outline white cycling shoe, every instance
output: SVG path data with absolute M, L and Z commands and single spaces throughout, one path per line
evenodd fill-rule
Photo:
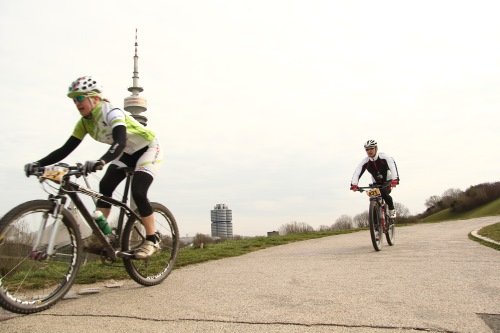
M 136 249 L 134 254 L 135 258 L 140 259 L 147 259 L 160 249 L 159 242 L 154 243 L 154 242 L 147 240 L 137 249 Z

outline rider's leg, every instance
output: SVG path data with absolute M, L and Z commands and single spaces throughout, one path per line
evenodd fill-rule
M 148 190 L 161 164 L 163 155 L 160 145 L 156 138 L 144 149 L 142 153 L 138 152 L 135 154 L 142 154 L 138 158 L 135 164 L 135 173 L 132 182 L 131 191 L 132 189 L 132 196 L 136 204 L 146 230 L 146 240 L 143 244 L 135 253 L 136 258 L 146 258 L 150 256 L 159 249 L 159 241 L 156 236 L 156 231 L 152 208 L 147 195 Z
M 395 218 L 396 216 L 396 214 L 393 199 L 390 195 L 391 189 L 389 188 L 385 188 L 381 189 L 381 194 L 387 205 L 389 210 L 389 215 L 391 218 Z
M 118 170 L 118 165 L 111 163 L 107 169 L 105 174 L 101 180 L 99 186 L 99 192 L 106 196 L 111 197 L 113 193 L 116 188 L 125 177 L 125 173 L 121 170 Z M 100 200 L 99 199 L 96 205 L 99 210 L 101 210 L 106 218 L 108 217 L 111 209 L 111 204 Z
M 151 184 L 152 184 L 153 178 L 151 175 L 145 172 L 137 171 L 134 175 L 131 186 L 132 192 L 132 196 L 141 217 L 146 230 L 146 235 L 154 235 L 156 231 L 154 224 L 153 210 L 149 201 L 147 193 Z
M 159 240 L 156 235 L 156 230 L 153 210 L 147 196 L 148 190 L 153 180 L 153 176 L 145 172 L 136 171 L 133 178 L 132 185 L 132 196 L 136 204 L 144 226 L 146 231 L 146 241 L 135 251 L 135 257 L 141 259 L 148 258 L 159 249 Z
M 391 189 L 389 188 L 383 188 L 382 187 L 381 192 L 382 197 L 387 204 L 389 209 L 390 210 L 394 210 L 394 206 L 393 199 L 390 195 Z

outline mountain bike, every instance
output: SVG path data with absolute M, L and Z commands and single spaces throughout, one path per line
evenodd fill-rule
M 366 191 L 370 201 L 369 208 L 369 220 L 370 234 L 373 246 L 376 251 L 380 251 L 382 248 L 382 234 L 385 234 L 387 242 L 390 246 L 394 245 L 395 231 L 395 219 L 389 217 L 387 205 L 381 195 L 381 189 L 391 186 L 390 181 L 381 185 L 377 184 L 371 184 L 366 187 L 359 187 L 357 191 L 362 192 Z
M 146 237 L 145 229 L 137 212 L 127 204 L 133 172 L 131 168 L 123 168 L 126 178 L 124 193 L 121 201 L 101 194 L 72 180 L 84 175 L 82 164 L 70 165 L 60 163 L 50 167 L 37 167 L 31 174 L 37 177 L 49 196 L 47 200 L 34 200 L 23 203 L 13 208 L 0 219 L 0 306 L 10 311 L 23 314 L 28 314 L 46 310 L 60 300 L 71 288 L 82 262 L 84 247 L 79 223 L 86 225 L 92 230 L 92 237 L 96 239 L 98 244 L 97 253 L 104 262 L 113 263 L 121 258 L 129 276 L 138 283 L 145 286 L 157 285 L 166 279 L 174 267 L 179 246 L 179 233 L 176 221 L 172 214 L 163 204 L 151 202 L 160 248 L 154 255 L 146 259 L 135 259 L 134 250 L 141 246 Z M 120 210 L 118 224 L 111 235 L 105 235 L 101 230 L 82 200 L 82 195 L 107 202 Z M 78 220 L 70 210 L 71 205 L 80 213 Z

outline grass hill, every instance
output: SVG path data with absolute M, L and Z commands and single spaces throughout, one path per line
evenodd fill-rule
M 476 218 L 486 216 L 491 216 L 500 215 L 500 198 L 499 198 L 491 202 L 466 212 L 460 213 L 456 213 L 452 212 L 450 208 L 442 210 L 423 219 L 422 218 L 422 222 L 438 222 L 447 220 L 460 219 L 465 219 Z

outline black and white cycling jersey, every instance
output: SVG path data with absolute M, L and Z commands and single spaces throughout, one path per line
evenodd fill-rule
M 359 180 L 365 171 L 368 170 L 372 177 L 372 181 L 375 183 L 381 183 L 395 179 L 399 180 L 399 175 L 395 161 L 392 157 L 382 152 L 377 154 L 374 158 L 366 157 L 360 162 L 356 169 L 354 173 L 351 181 L 351 185 L 358 185 Z

